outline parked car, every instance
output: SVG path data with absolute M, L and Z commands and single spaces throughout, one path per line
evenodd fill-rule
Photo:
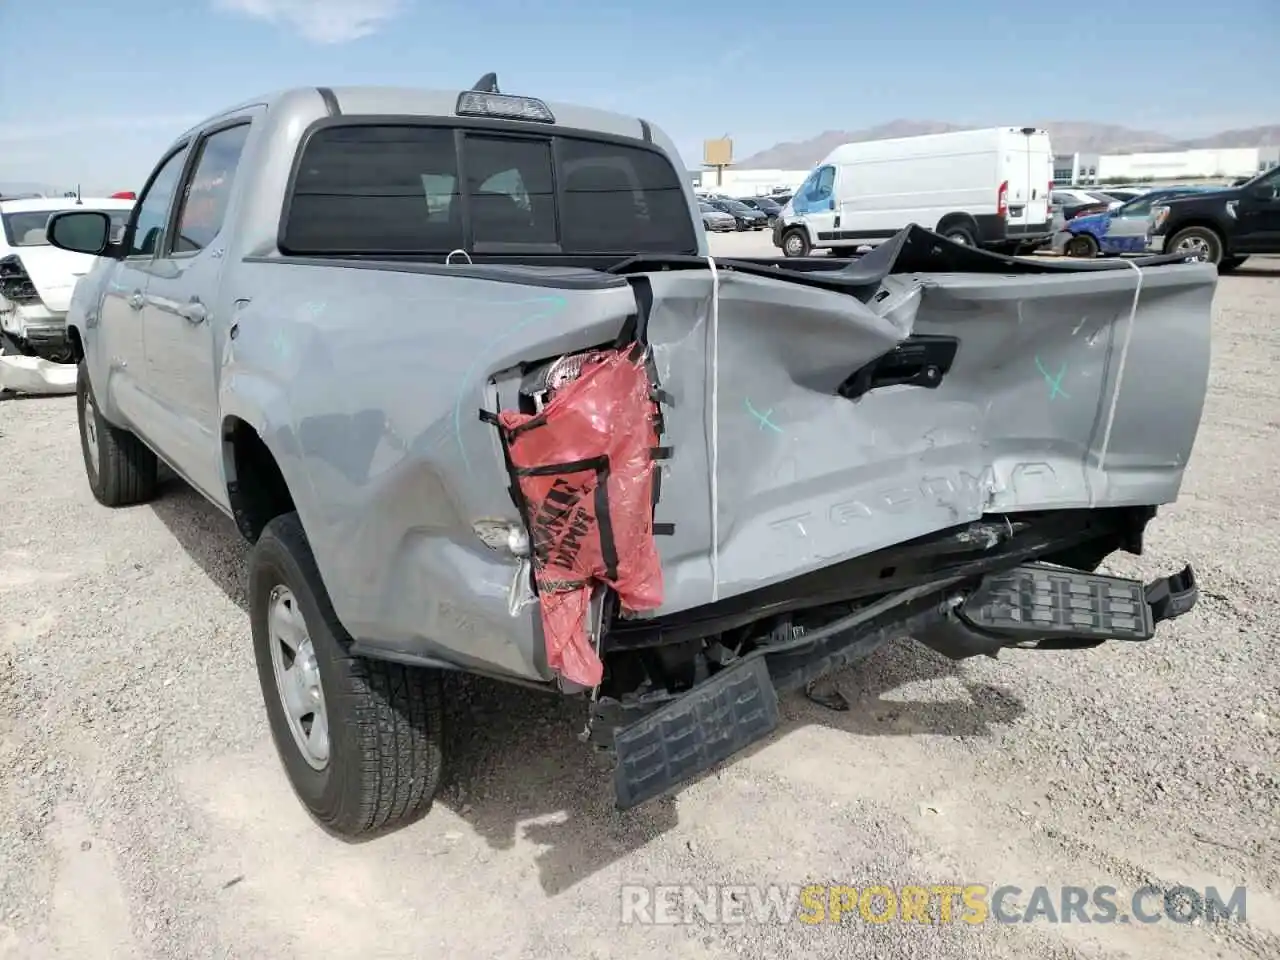
M 739 197 L 739 202 L 766 215 L 768 225 L 772 226 L 775 220 L 782 210 L 782 205 L 767 197 Z
M 1113 204 L 1121 204 L 1126 203 L 1139 197 L 1150 191 L 1149 189 L 1123 188 L 1112 187 L 1108 186 L 1105 192 L 1105 194 L 1113 199 Z
M 246 606 L 268 727 L 293 790 L 317 821 L 341 836 L 378 832 L 426 813 L 441 780 L 446 670 L 467 671 L 574 699 L 587 723 L 582 740 L 613 753 L 616 805 L 630 808 L 674 789 L 779 727 L 779 691 L 796 690 L 904 635 L 954 658 L 1152 638 L 1159 622 L 1186 613 L 1198 596 L 1192 568 L 1148 583 L 1093 572 L 1114 550 L 1139 551 L 1155 507 L 1176 500 L 1202 413 L 1208 374 L 1213 270 L 1158 265 L 1143 269 L 1143 296 L 1111 310 L 1133 275 L 1119 264 L 1040 264 L 968 250 L 910 226 L 845 271 L 814 261 L 737 258 L 718 271 L 672 139 L 644 120 L 499 92 L 492 73 L 468 91 L 303 88 L 221 110 L 167 147 L 145 183 L 122 239 L 112 239 L 110 214 L 85 209 L 53 215 L 47 231 L 56 248 L 100 260 L 76 287 L 67 321 L 76 351 L 78 439 L 92 496 L 113 508 L 155 497 L 161 460 L 225 513 L 248 541 Z M 184 638 L 186 656 L 225 656 L 201 638 Z M 1097 349 L 1116 323 L 1126 331 L 1126 351 Z M 1099 446 L 1095 410 L 1110 407 L 1115 422 Z M 894 444 L 832 443 L 891 430 Z M 1048 392 L 1039 359 L 1062 371 Z M 1069 337 L 1084 315 L 1099 329 Z M 1050 416 L 1060 383 L 1071 400 Z
M 108 198 L 78 198 L 74 194 L 70 197 L 0 200 L 0 353 L 36 356 L 56 362 L 68 362 L 73 356 L 66 334 L 66 315 L 76 281 L 92 267 L 92 258 L 66 252 L 50 245 L 45 228 L 53 212 L 71 209 L 89 209 L 105 211 L 115 230 L 122 230 L 133 202 Z
M 735 232 L 738 228 L 737 220 L 733 216 L 714 206 L 710 202 L 702 201 L 699 205 L 704 228 L 713 232 Z
M 766 229 L 768 225 L 768 217 L 762 212 L 733 199 L 718 199 L 706 201 L 715 208 L 733 217 L 739 231 Z
M 1049 200 L 1053 155 L 1047 132 L 1031 127 L 1001 127 L 873 141 L 853 142 L 838 146 L 815 168 L 775 222 L 772 241 L 788 257 L 808 257 L 813 249 L 830 249 L 838 256 L 855 251 L 860 245 L 881 242 L 913 222 L 961 244 L 1010 252 L 1032 248 L 1051 237 Z
M 785 207 L 791 200 L 794 194 L 790 192 L 778 192 L 770 195 L 770 199 L 781 207 Z
M 1197 187 L 1184 187 L 1165 190 L 1152 190 L 1114 209 L 1103 212 L 1078 216 L 1064 224 L 1061 232 L 1054 238 L 1054 251 L 1076 257 L 1094 257 L 1100 254 L 1129 254 L 1145 252 L 1152 208 L 1155 204 L 1169 198 L 1207 191 L 1213 188 Z
M 1087 191 L 1077 188 L 1056 188 L 1051 193 L 1052 203 L 1060 209 L 1065 220 L 1069 221 L 1081 215 L 1103 212 L 1109 209 L 1115 198 L 1097 191 Z
M 1228 273 L 1236 269 L 1252 254 L 1280 254 L 1280 167 L 1275 167 L 1238 186 L 1167 199 L 1154 205 L 1147 249 L 1156 252 L 1181 253 L 1216 265 L 1219 273 Z

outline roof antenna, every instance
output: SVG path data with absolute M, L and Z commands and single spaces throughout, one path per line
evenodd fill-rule
M 497 80 L 496 72 L 489 72 L 484 75 L 475 83 L 471 89 L 476 92 L 493 93 L 495 94 L 500 93 Z
M 80 184 L 77 184 L 76 197 L 76 205 L 83 205 L 81 195 L 81 188 Z

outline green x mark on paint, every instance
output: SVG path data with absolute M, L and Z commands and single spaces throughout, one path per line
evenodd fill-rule
M 1051 375 L 1046 369 L 1037 354 L 1035 362 L 1037 368 L 1051 388 L 1049 399 L 1053 400 L 1059 395 L 1070 400 L 1070 396 L 1061 387 L 1061 382 L 1067 370 L 1067 366 L 1064 362 L 1060 367 L 1056 376 Z
M 754 408 L 749 399 L 744 399 L 745 405 L 749 413 L 758 421 L 760 430 L 764 430 L 766 427 L 778 433 L 783 433 L 783 430 L 770 419 L 773 412 L 772 408 L 762 413 Z

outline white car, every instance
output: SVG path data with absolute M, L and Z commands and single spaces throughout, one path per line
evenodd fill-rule
M 57 362 L 69 362 L 73 355 L 66 333 L 65 317 L 77 280 L 91 269 L 96 258 L 51 247 L 44 232 L 49 218 L 55 212 L 73 209 L 100 210 L 110 214 L 115 231 L 124 230 L 134 201 L 112 198 L 42 197 L 44 198 L 0 200 L 0 352 L 39 356 Z
M 1071 220 L 1082 211 L 1097 208 L 1113 209 L 1125 202 L 1099 190 L 1093 189 L 1087 190 L 1077 187 L 1054 187 L 1051 196 L 1052 204 L 1063 211 L 1064 219 Z

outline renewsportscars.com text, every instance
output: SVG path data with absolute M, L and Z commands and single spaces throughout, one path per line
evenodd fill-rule
M 803 885 L 624 885 L 621 889 L 621 923 L 642 925 L 743 924 L 925 923 L 930 924 L 1041 923 L 1136 924 L 1246 921 L 1246 889 L 1240 886 L 1223 893 L 1212 887 L 1205 888 L 1144 886 L 1126 894 L 1111 886 L 1064 886 L 1060 887 L 970 884 L 874 885 L 862 886 L 813 884 Z

